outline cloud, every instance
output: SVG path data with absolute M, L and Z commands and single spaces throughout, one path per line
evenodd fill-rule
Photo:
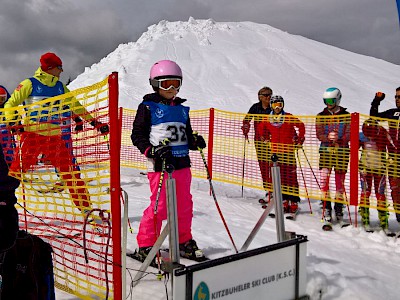
M 69 77 L 74 78 L 84 71 L 84 67 L 90 66 L 99 61 L 121 44 L 137 40 L 147 27 L 162 20 L 175 21 L 179 20 L 187 21 L 190 16 L 199 19 L 212 19 L 218 22 L 250 21 L 267 24 L 283 30 L 355 52 L 377 57 L 400 64 L 399 26 L 395 1 L 375 0 L 306 0 L 287 0 L 283 1 L 267 0 L 240 1 L 236 0 L 199 0 L 195 1 L 177 0 L 150 0 L 146 1 L 106 0 L 67 1 L 55 0 L 31 0 L 25 1 L 3 0 L 0 15 L 0 83 L 13 90 L 23 78 L 31 76 L 38 66 L 40 55 L 48 51 L 54 51 L 63 59 L 65 71 L 61 77 L 65 82 Z

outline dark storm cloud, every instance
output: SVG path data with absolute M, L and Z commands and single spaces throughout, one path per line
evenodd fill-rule
M 251 21 L 270 25 L 293 34 L 297 34 L 351 51 L 384 59 L 400 65 L 400 32 L 395 1 L 379 0 L 255 0 L 249 1 L 227 0 L 150 0 L 146 1 L 132 0 L 88 0 L 78 1 L 40 0 L 17 1 L 13 0 L 3 0 L 0 12 L 0 82 L 12 89 L 24 78 L 32 75 L 38 66 L 40 55 L 48 51 L 54 51 L 63 59 L 65 73 L 61 76 L 65 82 L 69 77 L 73 78 L 84 71 L 85 67 L 97 62 L 115 49 L 119 44 L 137 40 L 147 27 L 162 20 L 175 21 L 187 21 L 190 16 L 200 19 L 212 18 L 216 21 Z

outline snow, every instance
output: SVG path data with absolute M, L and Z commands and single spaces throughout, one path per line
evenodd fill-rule
M 284 32 L 267 25 L 248 22 L 224 23 L 190 18 L 187 22 L 172 22 L 162 21 L 152 26 L 135 42 L 120 45 L 117 49 L 99 62 L 89 67 L 70 84 L 69 88 L 74 89 L 95 83 L 103 79 L 113 71 L 119 71 L 120 105 L 126 108 L 136 109 L 144 94 L 152 92 L 148 82 L 148 73 L 152 64 L 158 60 L 169 59 L 177 61 L 183 69 L 184 78 L 180 96 L 188 99 L 187 105 L 194 109 L 214 108 L 245 113 L 251 105 L 256 102 L 258 89 L 266 85 L 285 98 L 287 111 L 295 114 L 314 115 L 323 108 L 322 93 L 327 87 L 336 86 L 343 92 L 342 105 L 353 111 L 368 113 L 374 93 L 379 90 L 385 92 L 390 99 L 398 85 L 399 66 L 378 59 L 357 54 Z M 285 222 L 286 229 L 308 237 L 307 270 L 307 293 L 314 299 L 398 299 L 398 276 L 400 272 L 400 239 L 388 237 L 381 232 L 367 233 L 356 227 L 336 228 L 331 232 L 323 232 L 321 228 L 319 206 L 315 200 L 311 202 L 314 214 L 310 214 L 308 200 L 303 198 L 297 220 Z M 212 259 L 234 253 L 230 240 L 217 211 L 206 180 L 194 179 L 192 186 L 194 205 L 193 234 L 199 245 Z M 214 182 L 217 199 L 236 244 L 241 246 L 263 212 L 256 200 L 262 196 L 262 191 L 246 189 L 242 198 L 240 187 Z M 134 232 L 128 235 L 128 253 L 137 247 L 135 238 L 142 212 L 149 203 L 149 189 L 146 176 L 133 169 L 123 169 L 121 173 L 123 185 L 129 196 L 129 216 Z M 156 279 L 154 275 L 149 275 L 132 290 L 132 299 L 166 299 L 164 282 Z M 249 248 L 253 248 L 276 243 L 275 219 L 268 219 Z M 389 224 L 391 230 L 399 231 L 399 226 L 391 213 Z M 70 295 L 57 290 L 57 299 L 77 299 Z M 394 106 L 394 100 L 384 100 L 381 109 L 386 109 Z M 139 267 L 138 262 L 128 259 L 128 267 L 135 269 Z M 371 210 L 373 222 L 377 223 L 377 211 Z M 133 277 L 136 272 L 130 271 Z

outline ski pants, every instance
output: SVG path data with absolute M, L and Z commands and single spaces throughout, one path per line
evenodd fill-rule
M 86 208 L 90 208 L 90 203 L 89 194 L 85 186 L 85 182 L 81 179 L 81 175 L 77 167 L 76 162 L 71 150 L 66 147 L 66 143 L 59 135 L 47 136 L 31 132 L 23 132 L 21 135 L 20 147 L 16 149 L 14 158 L 9 170 L 9 174 L 14 177 L 21 179 L 22 173 L 25 173 L 29 168 L 37 163 L 37 158 L 39 154 L 44 154 L 46 157 L 56 169 L 60 177 L 67 186 L 75 205 L 82 211 Z
M 255 140 L 254 139 L 256 153 L 259 166 L 262 178 L 263 183 L 263 187 L 265 191 L 271 191 L 270 174 L 270 150 L 268 145 L 261 141 Z
M 300 202 L 299 191 L 299 187 L 297 175 L 297 167 L 295 153 L 293 152 L 284 152 L 282 153 L 276 153 L 278 157 L 278 164 L 280 168 L 280 172 L 282 191 L 282 196 L 283 200 L 286 200 L 294 202 Z M 272 176 L 269 181 L 272 183 Z
M 370 170 L 365 172 L 360 172 L 361 186 L 361 203 L 359 204 L 369 205 L 369 198 L 371 194 L 372 190 L 372 182 L 374 182 L 374 186 L 375 194 L 377 199 L 377 203 L 378 209 L 382 209 L 386 210 L 386 198 L 385 194 L 386 186 L 386 176 L 384 172 L 379 172 Z
M 400 176 L 399 163 L 399 159 L 396 159 L 394 163 L 389 165 L 388 168 L 389 182 L 391 190 L 391 196 L 393 203 L 394 208 L 396 212 L 396 217 L 400 212 Z M 400 218 L 398 220 L 400 223 Z
M 164 172 L 164 178 L 158 203 L 156 215 L 154 210 L 156 202 L 157 194 L 160 181 L 161 172 L 149 172 L 147 176 L 149 181 L 151 194 L 150 199 L 150 205 L 145 209 L 141 220 L 137 237 L 138 247 L 146 247 L 153 246 L 161 231 L 162 221 L 167 219 L 166 190 L 166 180 L 168 177 L 168 173 Z M 190 168 L 183 168 L 185 169 L 175 170 L 172 174 L 172 176 L 175 180 L 176 186 L 177 208 L 177 212 L 179 239 L 180 244 L 184 243 L 192 239 L 191 229 L 193 214 L 193 207 L 192 196 L 190 192 L 191 182 L 192 177 Z

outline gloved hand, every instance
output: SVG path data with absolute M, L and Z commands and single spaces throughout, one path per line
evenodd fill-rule
M 22 124 L 20 122 L 16 123 L 14 122 L 10 122 L 8 125 L 9 131 L 10 129 L 11 134 L 17 134 L 17 135 L 22 133 L 23 131 L 24 133 L 24 128 Z
M 293 139 L 293 143 L 298 147 L 301 148 L 305 140 L 305 138 L 303 137 L 299 137 L 295 136 Z
M 149 158 L 160 159 L 164 160 L 172 157 L 172 153 L 171 148 L 168 144 L 161 144 L 157 146 L 151 146 L 151 147 L 148 152 L 147 150 L 146 156 Z
M 108 134 L 109 132 L 109 128 L 108 124 L 103 123 L 95 120 L 94 120 L 89 123 L 95 128 L 102 134 Z
M 383 100 L 384 100 L 385 96 L 385 93 L 381 92 L 377 92 L 375 95 L 375 97 L 373 101 L 380 102 Z
M 75 132 L 78 132 L 83 131 L 83 122 L 81 118 L 80 117 L 76 117 L 74 120 L 76 124 L 75 128 Z
M 242 127 L 241 127 L 243 134 L 244 135 L 247 140 L 248 138 L 248 134 L 250 130 L 250 124 L 248 122 L 244 122 Z
M 199 149 L 203 149 L 206 148 L 206 143 L 204 139 L 201 135 L 195 134 L 193 134 L 194 140 L 194 146 Z
M 336 143 L 338 139 L 338 133 L 336 131 L 332 131 L 330 132 L 329 132 L 328 136 L 328 140 L 332 143 Z

